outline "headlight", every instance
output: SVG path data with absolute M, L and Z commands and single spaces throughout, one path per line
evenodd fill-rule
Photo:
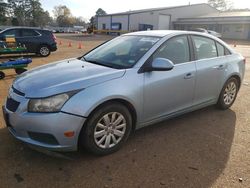
M 72 95 L 65 93 L 63 94 L 61 94 L 53 96 L 47 98 L 39 99 L 30 99 L 28 106 L 28 111 L 31 112 L 59 112 L 63 106 L 66 102 Z

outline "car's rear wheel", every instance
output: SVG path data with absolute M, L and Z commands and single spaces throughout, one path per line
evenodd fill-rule
M 118 150 L 127 139 L 131 131 L 132 125 L 132 118 L 130 113 L 126 107 L 119 103 L 109 103 L 97 109 L 89 118 L 81 135 L 81 142 L 85 147 L 86 149 L 95 154 L 100 155 L 105 155 L 110 154 Z
M 227 81 L 224 85 L 220 94 L 219 100 L 218 100 L 217 104 L 218 108 L 223 109 L 223 110 L 227 109 L 232 106 L 237 96 L 237 95 L 239 88 L 239 83 L 237 79 L 233 77 L 228 80 Z
M 38 54 L 43 57 L 45 57 L 49 56 L 51 52 L 49 47 L 47 45 L 43 45 L 39 47 Z

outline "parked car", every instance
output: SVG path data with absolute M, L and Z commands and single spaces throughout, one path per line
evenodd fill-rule
M 25 45 L 27 49 L 25 52 L 30 53 L 35 53 L 43 57 L 46 57 L 50 55 L 50 53 L 57 50 L 56 38 L 51 31 L 42 29 L 25 27 L 13 27 L 4 30 L 0 32 L 0 40 L 4 41 L 6 37 L 6 36 L 10 35 L 15 36 L 17 44 Z
M 207 33 L 219 38 L 223 37 L 222 36 L 221 34 L 215 31 L 209 30 L 202 28 L 194 28 L 196 29 L 191 29 L 191 31 L 195 31 L 205 33 Z
M 7 126 L 12 135 L 23 142 L 48 149 L 60 151 L 68 151 L 77 150 L 78 146 L 83 146 L 95 154 L 104 155 L 118 150 L 128 138 L 132 131 L 163 120 L 211 105 L 216 105 L 221 109 L 228 109 L 234 102 L 243 80 L 245 68 L 245 59 L 221 40 L 210 35 L 195 32 L 179 31 L 145 31 L 122 35 L 96 48 L 79 58 L 65 60 L 39 67 L 24 73 L 17 77 L 10 89 L 3 111 Z

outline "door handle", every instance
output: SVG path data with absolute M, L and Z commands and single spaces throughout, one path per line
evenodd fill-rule
M 220 70 L 224 68 L 224 65 L 220 64 L 222 65 L 215 66 L 212 68 Z
M 187 73 L 184 77 L 184 79 L 191 79 L 194 75 L 191 73 Z

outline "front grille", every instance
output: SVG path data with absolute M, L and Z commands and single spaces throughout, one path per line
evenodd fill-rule
M 12 88 L 13 92 L 21 96 L 25 96 L 25 93 L 22 92 L 18 90 L 12 86 Z
M 16 111 L 20 103 L 11 98 L 7 98 L 6 107 L 9 111 L 13 112 L 17 112 Z
M 39 142 L 51 145 L 59 145 L 58 141 L 56 139 L 53 135 L 45 133 L 44 133 L 28 132 L 29 137 L 34 140 Z

